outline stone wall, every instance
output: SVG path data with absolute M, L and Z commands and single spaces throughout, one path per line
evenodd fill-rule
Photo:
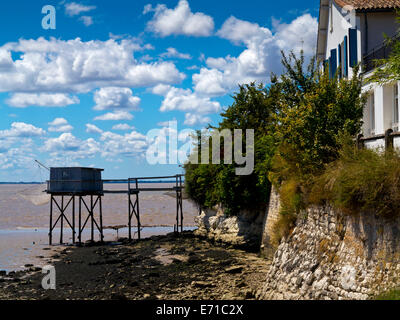
M 386 220 L 369 213 L 356 216 L 346 216 L 328 206 L 310 208 L 298 218 L 297 225 L 293 232 L 288 238 L 283 240 L 274 255 L 272 265 L 264 285 L 257 293 L 257 297 L 262 299 L 366 299 L 381 292 L 398 286 L 400 279 L 400 219 L 394 220 Z
M 260 245 L 265 211 L 259 212 L 243 212 L 236 216 L 227 216 L 222 207 L 218 206 L 213 209 L 202 210 L 200 216 L 196 218 L 198 228 L 195 232 L 197 235 L 206 237 L 215 241 L 220 241 L 240 246 L 244 246 L 259 247 Z
M 271 237 L 273 230 L 274 225 L 277 221 L 279 217 L 280 206 L 280 202 L 279 195 L 275 188 L 273 186 L 272 188 L 269 203 L 265 217 L 263 226 L 262 231 L 261 252 L 264 256 L 268 258 L 272 258 L 275 251 L 271 243 Z

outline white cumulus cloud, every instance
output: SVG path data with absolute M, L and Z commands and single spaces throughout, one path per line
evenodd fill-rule
M 132 39 L 116 40 L 112 39 L 105 41 L 94 40 L 85 42 L 78 38 L 66 41 L 53 38 L 49 40 L 42 38 L 35 40 L 25 40 L 21 39 L 17 42 L 7 43 L 0 48 L 0 92 L 41 93 L 68 93 L 72 92 L 85 93 L 100 87 L 141 87 L 154 86 L 161 83 L 171 84 L 180 82 L 185 78 L 184 74 L 179 72 L 174 64 L 166 61 L 149 63 L 139 62 L 134 57 L 134 52 L 145 49 Z M 8 57 L 11 52 L 18 52 L 22 54 L 15 61 L 11 61 L 11 65 Z
M 201 114 L 218 113 L 221 107 L 219 102 L 213 101 L 206 97 L 202 97 L 193 92 L 189 89 L 184 89 L 168 86 L 160 85 L 153 88 L 153 94 L 163 95 L 164 99 L 161 106 L 160 111 L 164 112 L 177 110 L 187 112 L 195 112 Z
M 143 13 L 154 12 L 154 17 L 148 24 L 148 29 L 161 36 L 162 37 L 173 35 L 183 35 L 201 37 L 206 37 L 211 35 L 214 29 L 214 22 L 213 18 L 202 13 L 193 13 L 190 8 L 189 4 L 187 0 L 180 0 L 177 6 L 173 9 L 169 9 L 166 5 L 162 4 L 159 5 L 154 8 L 148 5 L 145 6 Z
M 131 126 L 127 124 L 117 124 L 112 127 L 112 130 L 125 131 L 133 130 L 135 129 L 134 126 Z
M 94 21 L 93 22 L 93 17 L 89 16 L 83 16 L 78 19 L 87 27 L 93 25 Z
M 25 108 L 30 106 L 49 107 L 64 107 L 70 105 L 77 104 L 81 103 L 77 96 L 69 96 L 68 94 L 58 93 L 51 94 L 41 93 L 37 94 L 33 93 L 14 93 L 6 102 L 8 105 L 19 108 Z
M 139 97 L 134 97 L 131 89 L 127 88 L 112 87 L 102 88 L 94 93 L 94 100 L 96 104 L 94 110 L 102 111 L 107 110 L 138 110 L 141 100 Z
M 82 13 L 90 12 L 91 11 L 96 9 L 96 6 L 83 5 L 75 2 L 70 2 L 72 3 L 65 3 L 65 13 L 69 16 L 76 16 L 81 14 Z
M 49 123 L 49 127 L 48 131 L 53 132 L 69 132 L 73 130 L 73 128 L 68 122 L 65 118 L 57 118 L 55 119 Z
M 86 124 L 86 132 L 89 133 L 94 133 L 99 134 L 103 133 L 103 130 L 102 130 L 96 126 L 92 124 Z
M 21 138 L 34 137 L 41 136 L 45 135 L 46 132 L 42 129 L 34 126 L 33 125 L 22 122 L 15 122 L 11 124 L 11 129 L 4 130 L 0 131 L 0 139 L 5 138 Z
M 203 125 L 211 122 L 211 118 L 196 114 L 187 113 L 185 116 L 185 119 L 184 124 L 190 126 Z
M 287 52 L 293 50 L 296 54 L 303 50 L 306 57 L 311 57 L 315 52 L 316 39 L 318 23 L 317 19 L 308 14 L 306 14 L 297 18 L 288 24 L 283 24 L 275 23 L 275 28 L 274 32 L 255 23 L 252 23 L 231 17 L 224 23 L 222 27 L 217 33 L 220 37 L 228 40 L 237 45 L 243 45 L 247 48 L 237 57 L 230 56 L 215 58 L 209 58 L 206 60 L 207 68 L 202 68 L 199 73 L 193 75 L 193 80 L 195 92 L 211 96 L 219 96 L 227 93 L 240 84 L 252 82 L 268 82 L 271 72 L 279 74 L 282 70 L 280 50 Z
M 115 112 L 110 112 L 103 115 L 99 116 L 94 119 L 96 121 L 116 121 L 127 120 L 131 120 L 133 119 L 133 115 L 131 113 L 124 111 L 117 111 Z
M 46 152 L 49 152 L 52 157 L 55 158 L 66 157 L 70 159 L 83 159 L 94 156 L 100 152 L 100 143 L 91 138 L 86 140 L 82 140 L 74 136 L 70 133 L 64 133 L 59 136 L 60 137 L 47 139 L 41 149 Z
M 121 135 L 115 133 L 109 132 L 104 132 L 100 139 L 103 142 L 102 147 L 102 156 L 109 158 L 109 157 L 114 158 L 120 156 L 128 157 L 141 156 L 143 155 L 147 147 L 146 137 L 143 135 L 133 130 L 132 132 Z
M 168 48 L 167 47 L 167 51 L 165 53 L 161 54 L 161 57 L 174 58 L 176 58 L 188 60 L 192 59 L 191 55 L 189 54 L 180 53 L 178 50 L 172 47 Z

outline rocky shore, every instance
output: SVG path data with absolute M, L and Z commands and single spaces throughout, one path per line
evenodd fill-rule
M 44 290 L 41 285 L 43 275 L 40 268 L 28 266 L 28 270 L 10 273 L 0 272 L 0 299 L 44 300 L 86 299 L 93 300 L 139 300 L 148 299 L 183 300 L 201 300 L 205 299 L 228 300 L 254 299 L 260 289 L 260 284 L 264 282 L 270 265 L 270 261 L 260 258 L 258 254 L 228 245 L 215 242 L 196 236 L 191 231 L 180 235 L 159 236 L 132 243 L 122 239 L 119 243 L 87 244 L 81 247 L 66 248 L 54 257 L 53 265 L 56 270 L 56 290 Z

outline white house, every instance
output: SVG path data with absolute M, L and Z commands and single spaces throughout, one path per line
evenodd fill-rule
M 338 73 L 340 77 L 351 77 L 355 65 L 361 63 L 363 75 L 366 79 L 373 72 L 375 59 L 388 57 L 390 49 L 385 43 L 384 34 L 389 37 L 396 37 L 400 26 L 396 20 L 396 9 L 400 8 L 400 0 L 320 0 L 320 8 L 317 55 L 320 60 L 325 61 L 330 73 Z M 368 100 L 364 115 L 363 134 L 366 138 L 366 145 L 373 148 L 383 146 L 384 142 L 383 136 L 387 130 L 391 129 L 395 132 L 400 131 L 399 124 L 399 83 L 394 82 L 388 85 L 382 86 L 375 84 L 364 85 L 363 91 L 368 93 Z M 400 136 L 394 139 L 395 146 L 400 147 Z

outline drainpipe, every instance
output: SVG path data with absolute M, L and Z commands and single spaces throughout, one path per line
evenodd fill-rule
M 369 33 L 368 26 L 368 16 L 366 12 L 364 12 L 365 27 L 364 34 L 365 34 L 364 39 L 364 55 L 368 54 L 369 47 L 368 44 L 368 38 L 369 40 L 368 31 Z

